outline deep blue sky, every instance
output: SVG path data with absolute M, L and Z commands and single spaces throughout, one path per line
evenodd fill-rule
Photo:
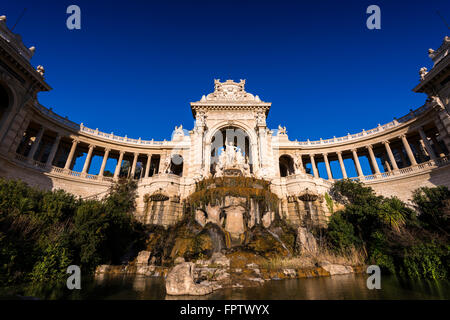
M 174 126 L 182 123 L 184 128 L 190 129 L 194 126 L 189 103 L 213 91 L 213 79 L 247 79 L 246 90 L 273 104 L 268 119 L 268 127 L 275 128 L 280 124 L 286 126 L 291 140 L 318 139 L 344 135 L 371 128 L 408 113 L 409 109 L 421 107 L 426 96 L 410 91 L 419 81 L 418 69 L 423 66 L 432 68 L 426 49 L 439 47 L 448 30 L 437 14 L 436 9 L 450 22 L 450 1 L 217 1 L 77 1 L 2 1 L 0 13 L 7 15 L 9 27 L 13 25 L 24 8 L 26 12 L 14 31 L 21 34 L 26 46 L 36 45 L 36 53 L 32 60 L 34 66 L 41 64 L 45 67 L 47 80 L 54 90 L 39 94 L 39 101 L 61 115 L 90 127 L 134 138 L 169 140 Z M 66 25 L 66 9 L 72 3 L 81 7 L 82 30 L 67 30 Z M 367 30 L 366 25 L 366 7 L 375 3 L 381 7 L 381 30 Z

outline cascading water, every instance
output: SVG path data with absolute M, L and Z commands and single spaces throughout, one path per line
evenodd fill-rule
M 279 237 L 279 236 L 268 229 L 266 229 L 267 231 L 268 232 L 277 240 L 288 253 L 289 256 L 291 256 L 290 250 L 287 247 L 284 243 Z

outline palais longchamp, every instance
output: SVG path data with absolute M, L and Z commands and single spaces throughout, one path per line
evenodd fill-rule
M 428 94 L 423 106 L 418 106 L 392 121 L 361 132 L 327 139 L 300 141 L 288 136 L 286 128 L 269 129 L 265 123 L 272 105 L 257 95 L 246 92 L 244 79 L 238 82 L 214 80 L 214 91 L 189 104 L 196 124 L 188 131 L 180 125 L 173 131 L 170 139 L 161 141 L 138 139 L 103 132 L 71 121 L 39 103 L 37 97 L 38 92 L 52 90 L 45 80 L 43 66 L 32 67 L 30 61 L 36 48 L 25 48 L 19 36 L 8 29 L 5 17 L 0 17 L 0 178 L 19 179 L 32 186 L 48 190 L 62 189 L 85 199 L 103 197 L 115 181 L 123 177 L 136 180 L 139 187 L 135 217 L 145 224 L 172 225 L 181 219 L 185 200 L 202 180 L 218 177 L 234 176 L 251 177 L 268 181 L 271 191 L 279 197 L 279 211 L 282 218 L 298 226 L 305 218 L 321 224 L 330 215 L 325 196 L 337 177 L 358 180 L 374 189 L 379 195 L 396 196 L 409 204 L 412 191 L 421 186 L 450 186 L 450 164 L 448 156 L 450 148 L 450 37 L 445 37 L 439 49 L 427 51 L 434 64 L 430 71 L 421 67 L 415 92 Z M 93 156 L 102 157 L 102 164 L 94 174 L 90 169 Z M 366 157 L 371 172 L 363 173 L 360 157 Z M 117 159 L 117 164 L 113 170 L 106 170 L 107 159 Z M 74 171 L 74 164 L 82 160 L 81 171 Z M 325 167 L 324 174 L 318 171 L 319 164 Z M 270 223 L 271 215 L 266 215 L 263 219 Z M 339 164 L 331 168 L 332 160 Z M 355 166 L 350 171 L 349 164 Z

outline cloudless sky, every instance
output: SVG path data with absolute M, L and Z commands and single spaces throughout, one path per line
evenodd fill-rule
M 7 24 L 11 28 L 24 9 L 28 9 L 13 31 L 20 34 L 27 47 L 34 45 L 37 51 L 31 61 L 34 66 L 45 66 L 45 79 L 54 90 L 39 94 L 39 101 L 61 115 L 95 129 L 135 138 L 162 140 L 170 138 L 174 126 L 181 124 L 188 130 L 194 125 L 189 103 L 214 90 L 213 79 L 246 79 L 246 91 L 259 95 L 262 100 L 273 103 L 268 119 L 268 127 L 286 126 L 290 140 L 318 139 L 344 135 L 375 127 L 379 123 L 385 123 L 423 105 L 426 97 L 410 90 L 418 84 L 420 66 L 433 67 L 426 50 L 439 47 L 448 30 L 436 10 L 450 23 L 450 1 L 211 1 L 54 1 L 2 0 L 0 14 L 7 15 Z M 366 25 L 366 7 L 375 3 L 381 7 L 381 30 L 367 30 Z M 81 30 L 67 30 L 66 25 L 66 7 L 76 3 L 81 9 Z

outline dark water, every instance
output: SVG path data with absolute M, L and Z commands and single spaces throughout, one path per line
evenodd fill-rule
M 223 289 L 206 296 L 197 297 L 189 296 L 180 297 L 166 296 L 163 278 L 145 277 L 118 276 L 101 279 L 91 279 L 84 282 L 81 290 L 69 290 L 65 288 L 65 283 L 55 287 L 33 286 L 20 291 L 21 296 L 32 296 L 44 299 L 117 299 L 136 300 L 159 299 L 186 299 L 190 300 L 199 299 L 224 299 L 228 300 L 239 299 L 268 299 L 281 300 L 298 299 L 302 300 L 329 299 L 416 299 L 450 299 L 450 282 L 446 281 L 410 280 L 403 281 L 391 276 L 382 277 L 380 290 L 370 290 L 366 288 L 366 275 L 342 275 L 338 276 L 303 279 L 268 281 L 262 287 L 233 289 Z

